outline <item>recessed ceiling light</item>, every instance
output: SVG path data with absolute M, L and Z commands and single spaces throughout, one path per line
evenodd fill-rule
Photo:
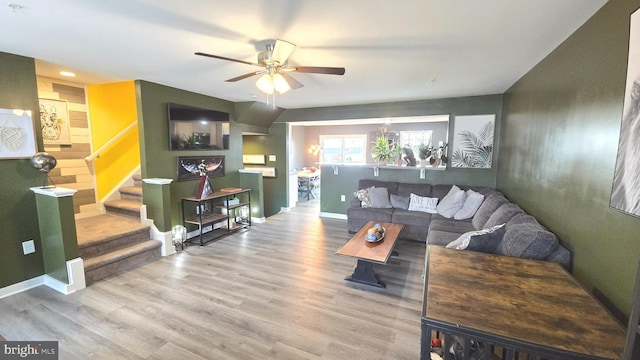
M 75 73 L 67 71 L 60 71 L 59 74 L 66 77 L 75 77 L 76 75 Z

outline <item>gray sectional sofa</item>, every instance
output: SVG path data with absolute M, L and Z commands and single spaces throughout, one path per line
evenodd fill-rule
M 478 251 L 491 252 L 502 255 L 556 262 L 561 264 L 568 270 L 570 266 L 570 252 L 559 243 L 555 235 L 539 224 L 535 218 L 524 211 L 516 204 L 511 202 L 499 191 L 486 187 L 461 187 L 462 191 L 470 189 L 484 196 L 484 199 L 472 218 L 461 220 L 443 217 L 441 214 L 406 210 L 407 199 L 413 194 L 424 197 L 443 199 L 451 189 L 453 185 L 439 185 L 387 182 L 362 178 L 359 182 L 359 190 L 374 188 L 385 188 L 391 200 L 380 207 L 362 207 L 362 202 L 357 198 L 353 198 L 347 211 L 349 233 L 355 233 L 368 221 L 397 223 L 406 225 L 399 237 L 419 241 L 425 241 L 430 245 L 446 246 L 463 235 L 483 229 L 501 228 L 495 235 L 496 243 L 488 249 L 474 248 L 472 243 L 468 249 Z

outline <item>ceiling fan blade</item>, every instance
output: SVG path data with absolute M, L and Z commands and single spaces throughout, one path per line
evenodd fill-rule
M 292 43 L 282 40 L 276 40 L 272 53 L 272 59 L 280 63 L 280 64 L 284 64 L 295 49 L 296 45 Z
M 234 82 L 257 75 L 263 73 L 262 71 L 256 71 L 242 75 L 226 80 L 224 81 L 229 82 Z
M 285 72 L 280 72 L 280 73 L 287 82 L 292 89 L 297 89 L 303 87 L 304 85 Z
M 305 73 L 331 74 L 334 75 L 344 75 L 345 71 L 345 68 L 339 67 L 322 67 L 300 66 L 294 66 L 295 70 L 294 71 Z
M 241 63 L 256 66 L 262 66 L 259 64 L 250 62 L 242 60 L 225 57 L 221 56 L 204 53 L 200 52 L 196 52 L 195 55 L 219 59 L 229 61 Z

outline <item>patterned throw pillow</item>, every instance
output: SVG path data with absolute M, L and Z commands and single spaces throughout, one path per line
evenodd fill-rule
M 372 187 L 368 188 L 359 190 L 355 192 L 354 191 L 354 196 L 356 196 L 361 202 L 361 208 L 371 208 L 371 201 L 368 192 L 369 189 L 374 188 Z
M 433 214 L 437 214 L 436 205 L 437 207 L 438 198 L 421 197 L 412 193 L 411 192 L 408 210 L 411 211 L 418 211 L 425 212 Z
M 478 251 L 488 253 L 493 253 L 502 240 L 505 233 L 505 224 L 500 224 L 491 228 L 468 232 L 462 235 L 457 239 L 448 244 L 446 248 L 462 250 Z

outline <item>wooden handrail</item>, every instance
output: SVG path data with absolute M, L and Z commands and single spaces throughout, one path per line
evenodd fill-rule
M 137 126 L 137 120 L 136 120 L 129 125 L 119 133 L 93 153 L 90 155 L 84 158 L 85 161 L 91 161 L 99 157 L 102 152 L 103 152 L 127 133 L 132 129 Z

